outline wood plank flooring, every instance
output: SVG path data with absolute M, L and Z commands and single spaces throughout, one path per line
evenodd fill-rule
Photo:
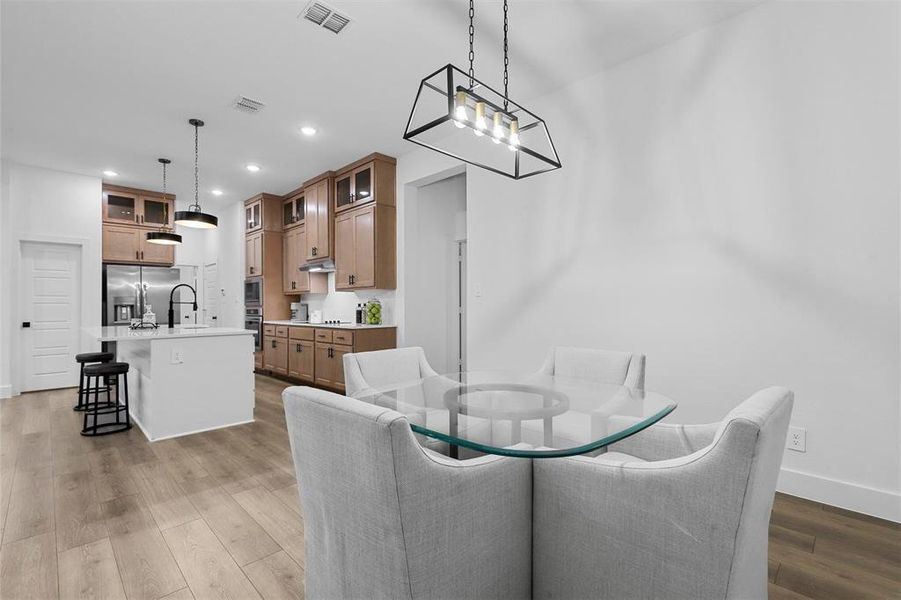
M 106 598 L 187 600 L 263 598 L 303 599 L 304 528 L 280 395 L 285 383 L 262 376 L 257 378 L 256 423 L 150 444 L 136 427 L 127 433 L 97 438 L 80 437 L 80 415 L 72 411 L 74 389 L 34 393 L 0 401 L 0 593 L 3 599 Z M 788 496 L 777 495 L 770 527 L 769 594 L 771 599 L 901 598 L 901 528 L 896 524 Z

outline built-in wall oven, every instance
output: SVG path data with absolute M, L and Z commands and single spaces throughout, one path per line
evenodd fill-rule
M 244 288 L 244 305 L 249 306 L 253 305 L 260 306 L 263 304 L 263 282 L 261 277 L 246 278 Z
M 255 351 L 258 351 L 262 349 L 262 336 L 263 332 L 262 315 L 262 308 L 258 306 L 245 306 L 245 329 L 253 331 L 254 339 Z

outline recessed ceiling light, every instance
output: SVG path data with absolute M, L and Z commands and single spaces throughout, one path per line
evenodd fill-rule
M 309 126 L 303 126 L 302 128 L 301 126 L 301 131 L 304 135 L 308 136 L 312 136 L 316 134 L 317 132 L 316 128 Z
M 111 170 L 104 170 L 102 175 L 109 177 L 114 177 L 118 176 L 118 172 Z
M 223 195 L 224 192 L 222 190 L 218 189 L 214 189 L 210 192 L 215 196 L 219 196 Z
M 253 164 L 247 164 L 245 168 L 249 171 L 255 173 L 260 171 L 261 167 L 257 165 Z

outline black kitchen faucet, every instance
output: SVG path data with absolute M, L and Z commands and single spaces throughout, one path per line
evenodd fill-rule
M 175 325 L 174 322 L 174 304 L 192 304 L 195 313 L 198 309 L 196 290 L 190 285 L 185 283 L 181 283 L 173 287 L 170 293 L 168 312 L 168 328 L 173 329 Z M 173 297 L 176 290 L 181 287 L 186 287 L 191 290 L 194 295 L 194 299 L 193 302 L 174 302 Z

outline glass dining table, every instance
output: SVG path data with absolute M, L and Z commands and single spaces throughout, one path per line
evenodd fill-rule
M 538 458 L 571 456 L 595 451 L 638 432 L 662 419 L 676 408 L 676 403 L 662 394 L 578 378 L 499 371 L 470 371 L 430 377 L 360 390 L 352 396 L 361 401 L 395 410 L 408 418 L 412 430 L 423 437 L 423 444 L 455 458 L 461 458 L 461 449 L 497 455 Z

